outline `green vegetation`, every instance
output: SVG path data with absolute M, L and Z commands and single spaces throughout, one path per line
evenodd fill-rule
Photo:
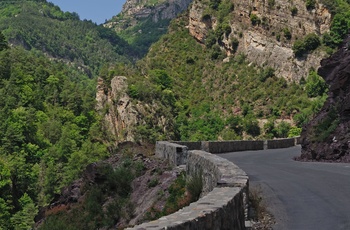
M 327 91 L 328 87 L 323 78 L 319 76 L 315 71 L 311 71 L 306 81 L 306 83 L 305 88 L 308 96 L 310 97 L 314 97 L 323 96 Z
M 275 0 L 268 0 L 268 5 L 271 9 L 272 8 L 274 7 L 276 3 L 275 4 Z
M 298 8 L 295 6 L 294 5 L 291 9 L 291 12 L 292 16 L 296 16 L 298 13 Z
M 78 67 L 82 68 L 91 77 L 97 74 L 102 65 L 108 62 L 122 61 L 125 62 L 133 56 L 133 49 L 123 40 L 116 35 L 113 31 L 102 26 L 98 26 L 90 21 L 80 21 L 79 17 L 76 13 L 62 12 L 59 7 L 45 1 L 13 1 L 9 2 L 2 2 L 0 12 L 0 29 L 11 44 L 17 45 L 21 45 L 28 50 L 40 51 L 53 58 L 62 59 L 73 64 Z
M 333 107 L 328 111 L 328 115 L 318 122 L 318 124 L 313 127 L 314 131 L 313 129 L 311 140 L 314 141 L 318 142 L 322 142 L 329 138 L 331 133 L 338 127 L 340 121 L 337 113 L 337 109 Z
M 118 36 L 126 40 L 131 48 L 136 52 L 137 56 L 141 57 L 145 55 L 148 51 L 149 47 L 155 42 L 159 40 L 159 39 L 163 34 L 167 33 L 167 28 L 171 20 L 159 20 L 158 22 L 154 22 L 151 17 L 145 19 L 139 20 L 135 26 L 128 26 L 124 29 L 118 32 Z
M 306 8 L 309 10 L 311 10 L 315 8 L 316 0 L 306 0 L 306 4 L 305 2 L 306 6 Z
M 288 40 L 290 40 L 292 37 L 292 35 L 289 29 L 287 27 L 283 29 L 283 33 L 285 38 Z
M 168 29 L 169 21 L 159 21 L 156 25 L 148 19 L 119 33 L 125 41 L 111 30 L 87 21 L 81 21 L 76 13 L 65 13 L 51 3 L 42 0 L 1 2 L 0 17 L 0 136 L 0 227 L 6 229 L 27 229 L 33 227 L 33 218 L 38 212 L 38 207 L 48 205 L 61 188 L 78 177 L 87 164 L 106 158 L 114 148 L 108 145 L 111 137 L 101 127 L 100 118 L 94 111 L 95 103 L 96 77 L 98 73 L 108 83 L 114 75 L 128 76 L 128 92 L 133 101 L 145 105 L 145 113 L 136 129 L 136 141 L 149 142 L 166 139 L 181 140 L 209 140 L 256 139 L 295 136 L 300 134 L 302 126 L 322 107 L 327 89 L 321 78 L 313 70 L 304 82 L 288 82 L 282 78 L 277 78 L 274 69 L 270 67 L 258 67 L 246 60 L 245 55 L 238 52 L 228 60 L 222 43 L 225 38 L 235 52 L 239 45 L 238 37 L 242 37 L 242 31 L 234 31 L 231 25 L 231 12 L 235 10 L 231 0 L 207 0 L 208 8 L 204 10 L 203 19 L 217 18 L 217 26 L 207 34 L 204 48 L 189 35 L 187 27 L 188 17 L 186 13 L 171 22 Z M 121 206 L 126 205 L 132 209 L 128 202 L 131 181 L 137 167 L 126 160 L 126 165 L 116 169 L 101 167 L 102 174 L 107 176 L 100 186 L 92 186 L 87 196 L 87 203 L 73 211 L 71 216 L 58 215 L 51 217 L 42 229 L 75 229 L 79 228 L 94 229 L 113 225 L 121 215 L 126 215 Z M 333 49 L 340 44 L 350 29 L 350 13 L 348 1 L 342 0 L 334 1 L 324 0 L 320 2 L 329 6 L 334 16 L 330 32 L 321 38 L 314 33 L 296 41 L 293 47 L 295 55 L 299 57 L 323 45 Z M 316 141 L 324 140 L 336 127 L 339 121 L 336 112 L 329 111 L 329 117 L 322 120 L 314 131 Z M 186 184 L 181 176 L 172 189 L 166 210 L 174 210 L 176 205 L 188 202 L 189 198 L 184 196 Z M 113 192 L 120 199 L 105 207 L 101 206 L 106 190 Z M 199 194 L 200 180 L 195 180 L 186 186 L 196 198 Z M 252 25 L 267 26 L 269 20 L 250 14 Z M 275 35 L 277 40 L 293 38 L 288 28 Z M 76 227 L 67 226 L 74 214 L 80 217 Z M 129 60 L 142 55 L 146 56 L 132 66 Z M 309 10 L 315 5 L 315 1 L 305 1 Z M 157 179 L 149 182 L 148 187 L 157 186 Z M 268 0 L 269 8 L 275 7 L 275 1 Z M 296 14 L 296 10 L 292 8 L 291 13 Z
M 320 46 L 321 44 L 321 42 L 319 36 L 313 33 L 306 35 L 303 39 L 297 40 L 295 42 L 292 47 L 293 51 L 295 54 L 295 56 L 300 57 L 309 52 L 314 50 Z
M 188 205 L 192 202 L 198 201 L 200 195 L 202 191 L 202 181 L 201 174 L 197 174 L 196 176 L 192 178 L 188 181 L 186 181 L 186 175 L 183 171 L 168 189 L 169 194 L 163 209 L 160 210 L 153 206 L 147 211 L 145 218 L 147 220 L 152 220 L 159 219 L 160 217 L 168 215 L 175 212 L 180 209 Z M 160 196 L 164 196 L 163 192 L 157 195 Z
M 33 225 L 33 218 L 37 211 L 37 206 L 47 205 L 54 195 L 65 185 L 75 179 L 87 164 L 108 156 L 107 148 L 99 141 L 103 135 L 99 127 L 99 119 L 94 110 L 94 102 L 95 82 L 79 71 L 58 62 L 53 62 L 37 52 L 25 50 L 21 48 L 11 48 L 0 51 L 0 61 L 1 71 L 0 84 L 1 88 L 0 93 L 0 160 L 1 164 L 0 203 L 1 212 L 0 219 L 1 226 L 7 229 L 26 228 Z
M 260 25 L 261 24 L 261 20 L 256 14 L 252 14 L 251 13 L 250 18 L 252 25 L 256 26 L 254 25 Z
M 159 42 L 155 43 L 146 57 L 137 63 L 137 67 L 133 76 L 129 78 L 130 92 L 141 101 L 149 103 L 156 98 L 166 109 L 163 114 L 167 117 L 174 117 L 173 132 L 171 138 L 179 140 L 194 140 L 241 139 L 284 137 L 288 136 L 288 129 L 293 127 L 285 125 L 279 126 L 277 122 L 275 128 L 280 131 L 265 132 L 259 124 L 259 119 L 277 119 L 283 117 L 292 117 L 296 120 L 299 127 L 315 112 L 319 110 L 324 98 L 319 96 L 314 99 L 309 98 L 303 86 L 293 82 L 288 84 L 284 79 L 276 77 L 273 68 L 261 68 L 249 66 L 243 54 L 238 54 L 226 63 L 221 62 L 225 55 L 220 49 L 217 43 L 219 41 L 214 30 L 210 31 L 206 43 L 206 47 L 201 47 L 188 33 L 184 26 L 188 16 L 184 15 L 170 24 L 169 32 L 161 38 Z M 149 126 L 139 131 L 142 140 L 162 136 L 162 131 L 155 126 Z M 162 76 L 163 81 L 158 77 L 154 78 L 155 72 Z
M 117 168 L 113 169 L 109 164 L 102 164 L 98 165 L 96 174 L 99 176 L 99 180 L 97 184 L 85 184 L 85 201 L 72 206 L 70 211 L 64 210 L 57 210 L 47 217 L 45 221 L 40 227 L 41 230 L 52 229 L 96 229 L 104 227 L 111 227 L 115 226 L 121 217 L 127 218 L 133 213 L 133 207 L 129 199 L 129 197 L 132 191 L 131 183 L 137 174 L 137 163 L 127 158 L 125 158 L 121 164 Z M 104 205 L 107 200 L 109 200 L 108 204 L 104 206 Z

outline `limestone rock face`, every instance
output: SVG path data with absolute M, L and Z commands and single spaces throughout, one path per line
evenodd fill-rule
M 105 82 L 102 78 L 98 78 L 96 97 L 96 110 L 103 116 L 104 128 L 109 135 L 110 141 L 114 142 L 116 145 L 120 143 L 127 142 L 143 141 L 142 137 L 138 136 L 137 127 L 146 125 L 150 129 L 157 129 L 158 133 L 164 134 L 166 138 L 171 139 L 171 131 L 173 128 L 173 117 L 167 117 L 162 106 L 155 101 L 148 103 L 138 101 L 130 98 L 127 93 L 128 86 L 126 77 L 122 76 L 116 76 L 109 82 Z
M 276 69 L 276 74 L 289 80 L 300 80 L 301 77 L 306 77 L 311 67 L 317 68 L 321 59 L 323 58 L 325 54 L 315 52 L 302 58 L 295 58 L 292 50 L 292 46 L 295 40 L 302 38 L 306 35 L 312 33 L 320 35 L 330 30 L 331 14 L 322 4 L 317 3 L 315 9 L 311 10 L 306 10 L 305 1 L 301 0 L 287 1 L 289 0 L 276 0 L 274 5 L 269 5 L 267 0 L 246 1 L 232 0 L 234 7 L 231 13 L 229 22 L 231 29 L 231 33 L 224 36 L 221 46 L 230 55 L 234 53 L 230 42 L 234 38 L 238 39 L 239 43 L 237 52 L 241 52 L 247 55 L 249 60 L 262 66 L 268 65 Z M 200 0 L 195 0 L 190 8 L 189 31 L 191 35 L 201 42 L 204 43 L 210 29 L 216 30 L 217 25 L 217 19 L 211 15 L 206 13 L 209 4 L 205 4 Z M 260 20 L 260 24 L 252 25 L 250 17 L 252 14 L 256 15 Z M 297 14 L 292 15 L 291 11 L 292 7 L 297 7 Z M 286 31 L 290 32 L 292 38 L 287 38 Z
M 350 36 L 347 37 L 339 51 L 329 58 L 322 61 L 318 74 L 324 78 L 329 86 L 329 90 L 328 97 L 322 109 L 305 128 L 304 126 L 301 136 L 302 152 L 300 159 L 307 160 L 332 161 L 345 162 L 350 162 L 350 51 L 348 50 L 350 42 Z
M 140 119 L 140 115 L 136 107 L 132 104 L 131 99 L 127 94 L 127 87 L 126 77 L 120 76 L 116 76 L 111 80 L 109 90 L 102 78 L 99 78 L 98 81 L 96 97 L 97 102 L 96 109 L 102 114 L 104 114 L 104 118 L 105 126 L 111 134 L 115 137 L 117 142 L 130 141 L 135 141 L 134 137 L 134 133 L 133 129 L 138 123 Z

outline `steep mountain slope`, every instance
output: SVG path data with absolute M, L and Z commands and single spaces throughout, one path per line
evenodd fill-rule
M 2 1 L 0 11 L 0 29 L 8 40 L 11 45 L 19 45 L 24 47 L 29 50 L 35 50 L 45 53 L 48 57 L 62 60 L 68 64 L 73 65 L 83 70 L 91 76 L 96 75 L 104 63 L 111 62 L 121 61 L 126 62 L 132 59 L 133 54 L 133 50 L 124 40 L 120 38 L 112 31 L 102 26 L 98 26 L 90 21 L 80 21 L 79 17 L 76 13 L 62 12 L 59 7 L 45 1 L 38 1 Z
M 112 28 L 123 38 L 128 41 L 131 46 L 133 46 L 141 57 L 147 53 L 150 46 L 160 38 L 160 36 L 166 33 L 170 20 L 176 17 L 180 13 L 187 9 L 192 0 L 127 0 L 123 7 L 123 11 L 105 24 L 105 27 Z
M 302 127 L 314 113 L 320 109 L 325 99 L 324 93 L 327 89 L 322 78 L 314 71 L 319 67 L 319 62 L 326 54 L 334 51 L 349 27 L 349 4 L 345 1 L 334 2 L 329 0 L 309 1 L 287 1 L 283 0 L 251 1 L 208 0 L 192 2 L 189 10 L 171 23 L 167 34 L 151 47 L 147 55 L 137 65 L 135 69 L 118 66 L 110 69 L 108 74 L 102 76 L 103 84 L 109 86 L 112 76 L 126 76 L 124 91 L 130 97 L 127 104 L 113 96 L 108 99 L 114 103 L 103 103 L 110 111 L 105 113 L 108 126 L 118 131 L 119 135 L 127 133 L 129 140 L 154 140 L 167 137 L 184 140 L 286 137 L 288 135 L 298 135 Z M 132 109 L 132 116 L 142 118 L 137 122 L 130 122 L 121 117 L 127 117 L 123 108 L 126 104 Z M 151 104 L 157 102 L 159 110 L 135 109 L 139 105 Z M 112 95 L 110 91 L 104 89 L 105 95 Z M 128 12 L 137 12 L 144 7 L 139 5 L 138 10 Z M 131 124 L 127 129 L 122 128 L 127 123 Z
M 283 0 L 269 1 L 262 0 L 250 1 L 231 1 L 227 0 L 219 1 L 210 0 L 204 1 L 199 1 L 195 0 L 190 10 L 190 14 L 189 31 L 197 40 L 204 44 L 214 37 L 217 39 L 221 47 L 225 50 L 228 55 L 238 52 L 246 54 L 249 61 L 256 63 L 261 66 L 268 66 L 276 69 L 276 75 L 289 80 L 299 81 L 303 77 L 308 75 L 310 68 L 316 69 L 325 53 L 320 50 L 311 54 L 299 57 L 295 57 L 292 48 L 295 41 L 313 33 L 319 36 L 329 31 L 331 23 L 331 14 L 327 8 L 322 4 L 317 2 L 313 9 L 308 9 L 304 0 L 287 1 Z
M 142 136 L 141 140 L 155 140 L 167 137 L 184 140 L 203 140 L 286 137 L 291 126 L 303 124 L 312 113 L 322 106 L 323 100 L 318 94 L 308 96 L 304 85 L 300 85 L 294 82 L 289 83 L 283 78 L 276 77 L 273 68 L 261 68 L 248 63 L 244 54 L 237 55 L 229 60 L 221 61 L 227 56 L 217 44 L 209 48 L 204 46 L 191 36 L 188 29 L 189 21 L 189 14 L 184 14 L 171 23 L 168 33 L 152 46 L 146 57 L 137 63 L 137 68 L 132 71 L 118 66 L 110 70 L 113 76 L 126 76 L 128 94 L 131 99 L 129 106 L 135 106 L 135 104 L 149 104 L 157 100 L 159 108 L 168 108 L 164 110 L 158 110 L 154 113 L 136 113 L 146 119 L 144 124 L 140 126 L 136 125 L 134 135 Z M 171 121 L 160 126 L 158 117 L 165 121 Z M 109 107 L 119 107 L 119 103 L 112 103 Z M 105 83 L 110 81 L 107 74 L 103 79 Z M 116 97 L 113 101 L 118 102 L 120 97 Z M 116 117 L 123 115 L 117 113 Z
M 330 86 L 327 100 L 321 110 L 303 130 L 302 135 L 302 154 L 300 159 L 305 160 L 333 161 L 342 162 L 350 162 L 350 148 L 349 144 L 350 124 L 349 108 L 350 92 L 350 54 L 349 50 L 350 38 L 350 34 L 342 45 L 341 49 L 329 58 L 322 61 L 322 65 L 318 72 L 326 81 Z

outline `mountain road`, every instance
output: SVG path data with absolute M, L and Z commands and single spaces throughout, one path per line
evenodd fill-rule
M 301 149 L 300 145 L 292 148 L 257 151 L 232 152 L 218 155 L 233 162 L 248 174 L 250 181 L 250 188 L 261 189 L 263 200 L 266 204 L 268 210 L 274 216 L 276 223 L 272 228 L 278 230 L 350 230 L 350 164 L 336 163 L 302 162 L 294 161 L 292 157 L 300 155 Z

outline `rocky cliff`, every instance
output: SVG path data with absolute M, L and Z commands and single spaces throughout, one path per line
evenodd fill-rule
M 310 68 L 317 68 L 322 58 L 325 54 L 321 52 L 316 52 L 296 59 L 292 50 L 292 46 L 295 40 L 300 39 L 308 34 L 313 33 L 320 35 L 330 30 L 331 15 L 325 6 L 316 1 L 315 8 L 311 9 L 306 8 L 305 1 L 301 0 L 288 1 L 286 0 L 276 0 L 272 1 L 262 0 L 253 0 L 246 1 L 232 0 L 233 5 L 229 16 L 227 17 L 229 28 L 225 28 L 225 32 L 220 42 L 221 47 L 230 55 L 236 51 L 246 54 L 249 60 L 262 66 L 268 66 L 273 67 L 278 75 L 290 80 L 297 80 L 308 75 Z M 215 15 L 209 7 L 214 1 L 209 1 L 195 0 L 191 6 L 190 13 L 189 31 L 197 40 L 204 44 L 211 30 L 217 31 L 223 28 L 220 18 L 224 9 L 215 9 L 220 12 Z M 234 39 L 239 42 L 238 47 L 232 46 Z
M 305 160 L 334 161 L 350 162 L 350 77 L 350 53 L 349 49 L 350 39 L 349 35 L 338 52 L 337 52 L 329 58 L 322 61 L 318 72 L 325 80 L 329 86 L 328 97 L 322 109 L 307 126 L 303 128 L 301 141 L 302 147 L 302 154 L 300 159 Z
M 106 138 L 115 144 L 121 143 L 127 141 L 135 142 L 136 141 L 142 141 L 140 135 L 140 127 L 146 127 L 150 129 L 156 127 L 160 133 L 170 135 L 169 131 L 173 125 L 172 124 L 172 119 L 166 119 L 161 106 L 156 102 L 148 103 L 141 103 L 129 97 L 127 93 L 128 87 L 127 78 L 123 76 L 115 76 L 110 82 L 106 82 L 103 78 L 98 78 L 96 97 L 97 104 L 96 105 L 96 109 L 103 117 L 104 128 L 109 137 Z M 172 138 L 167 135 L 168 140 Z
M 149 18 L 151 18 L 154 23 L 156 23 L 160 20 L 164 20 L 171 19 L 175 18 L 179 13 L 187 9 L 192 0 L 160 0 L 156 1 L 144 0 L 127 0 L 123 7 L 122 12 L 111 21 L 105 24 L 106 27 L 114 28 L 118 31 L 128 28 L 136 26 L 139 22 Z

